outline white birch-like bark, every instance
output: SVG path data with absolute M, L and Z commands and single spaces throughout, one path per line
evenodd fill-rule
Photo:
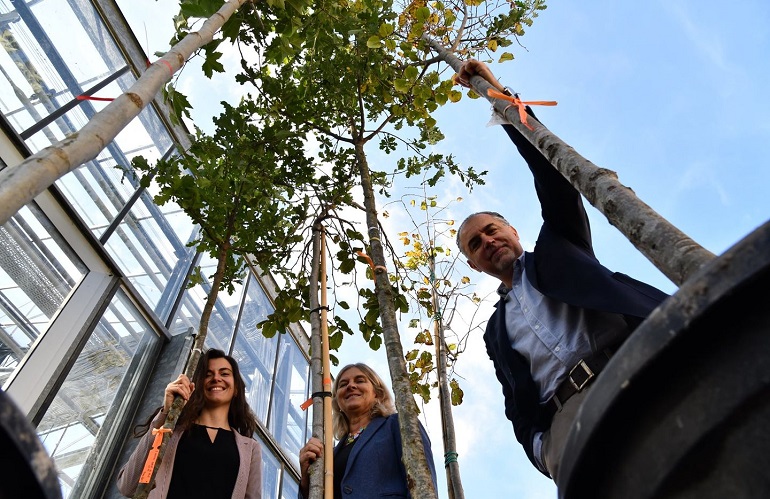
M 199 31 L 189 34 L 161 58 L 151 65 L 130 88 L 93 117 L 81 130 L 31 156 L 19 164 L 0 170 L 0 225 L 4 224 L 23 207 L 64 175 L 96 157 L 153 99 L 160 90 L 185 63 L 194 52 L 211 41 L 216 33 L 241 5 L 250 0 L 229 0 L 214 15 L 204 22 Z

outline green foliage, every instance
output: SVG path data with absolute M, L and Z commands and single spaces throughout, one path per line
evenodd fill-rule
M 457 164 L 454 158 L 428 151 L 444 138 L 433 115 L 440 105 L 461 100 L 462 94 L 440 70 L 423 37 L 435 38 L 464 58 L 508 48 L 545 6 L 542 0 L 504 2 L 472 0 L 459 3 L 419 0 L 403 5 L 387 0 L 315 0 L 271 0 L 259 3 L 248 3 L 224 26 L 222 37 L 201 50 L 205 75 L 223 71 L 220 48 L 223 39 L 256 49 L 262 59 L 244 59 L 234 79 L 254 90 L 237 108 L 227 108 L 213 137 L 199 136 L 188 160 L 170 164 L 193 175 L 168 181 L 160 191 L 158 200 L 186 199 L 184 209 L 205 228 L 200 244 L 204 250 L 213 251 L 216 242 L 229 241 L 234 252 L 249 251 L 264 269 L 283 275 L 288 285 L 278 293 L 275 311 L 261 326 L 266 335 L 284 331 L 290 323 L 307 318 L 307 269 L 289 270 L 285 263 L 306 234 L 309 223 L 323 206 L 345 207 L 358 206 L 351 191 L 360 184 L 359 172 L 367 158 L 354 152 L 375 139 L 381 151 L 398 156 L 391 163 L 379 161 L 370 178 L 381 194 L 388 197 L 398 182 L 422 178 L 424 185 L 434 187 L 448 174 L 458 177 L 469 189 L 483 181 L 484 173 Z M 468 284 L 439 279 L 428 288 L 398 279 L 392 281 L 394 307 L 402 314 L 419 311 L 434 316 L 430 290 L 442 286 L 448 290 Z M 366 246 L 363 235 L 339 229 L 333 236 L 336 262 L 330 267 L 351 278 L 363 267 L 371 277 L 371 269 L 355 253 Z M 374 350 L 383 343 L 376 290 L 359 289 L 360 333 Z M 189 31 L 188 19 L 205 17 L 218 8 L 216 0 L 183 0 L 177 23 L 179 38 Z M 248 206 L 232 216 L 248 221 L 226 233 L 227 211 L 219 209 L 227 194 L 238 193 L 240 206 Z M 344 334 L 354 334 L 348 323 L 331 314 L 330 337 L 332 349 L 340 347 Z M 189 115 L 188 100 L 170 85 L 164 92 L 179 116 Z M 450 255 L 444 246 L 425 245 L 430 250 L 402 269 L 415 271 L 430 258 Z M 433 364 L 422 353 L 411 361 L 418 380 Z M 314 158 L 305 158 L 304 140 L 311 133 L 318 142 Z M 429 398 L 429 386 L 425 381 L 414 389 Z M 417 344 L 430 345 L 431 335 L 422 333 Z M 514 58 L 509 51 L 498 56 L 501 62 Z M 226 169 L 227 186 L 215 173 Z M 260 166 L 250 171 L 242 165 L 251 162 Z M 208 201 L 216 193 L 218 202 Z M 314 161 L 323 166 L 313 170 Z M 340 302 L 340 311 L 349 306 Z
M 278 119 L 252 120 L 258 102 L 246 99 L 236 108 L 223 102 L 224 112 L 215 119 L 216 133 L 210 137 L 199 132 L 189 151 L 165 161 L 159 161 L 153 168 L 140 158 L 132 162 L 136 170 L 143 173 L 142 183 L 146 185 L 151 177 L 157 185 L 156 202 L 161 205 L 174 200 L 202 230 L 196 243 L 199 250 L 208 252 L 215 259 L 222 258 L 220 251 L 224 250 L 227 263 L 224 273 L 223 287 L 231 288 L 245 263 L 235 255 L 255 255 L 259 265 L 266 269 L 278 267 L 288 259 L 290 248 L 303 239 L 295 230 L 307 217 L 308 204 L 297 198 L 297 189 L 292 181 L 305 182 L 315 174 L 312 161 L 300 153 L 304 137 L 285 128 L 287 124 Z M 296 321 L 301 318 L 300 307 L 288 307 L 287 320 Z

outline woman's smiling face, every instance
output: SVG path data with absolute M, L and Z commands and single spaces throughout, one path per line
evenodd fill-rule
M 216 406 L 224 404 L 229 405 L 235 395 L 235 385 L 232 367 L 226 358 L 215 358 L 209 360 L 206 375 L 204 381 L 204 395 L 207 406 Z
M 371 382 L 361 370 L 355 367 L 351 367 L 344 372 L 338 380 L 337 385 L 336 399 L 341 412 L 345 413 L 349 417 L 369 413 L 376 402 L 376 397 L 374 387 Z

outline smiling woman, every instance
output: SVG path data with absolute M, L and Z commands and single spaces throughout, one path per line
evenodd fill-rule
M 118 475 L 118 487 L 123 495 L 130 496 L 136 492 L 145 459 L 154 439 L 153 432 L 148 431 L 150 427 L 158 430 L 163 424 L 176 394 L 187 401 L 178 421 L 157 474 L 154 488 L 149 495 L 150 499 L 197 498 L 236 498 L 259 499 L 261 495 L 261 447 L 252 437 L 257 427 L 256 419 L 245 399 L 245 385 L 235 360 L 220 350 L 211 349 L 204 354 L 191 381 L 183 374 L 166 386 L 164 404 L 141 429 L 137 436 L 145 436 Z M 201 472 L 205 465 L 206 473 Z
M 402 447 L 398 419 L 391 396 L 380 376 L 366 364 L 356 363 L 343 367 L 335 380 L 332 389 L 333 433 L 338 442 L 333 454 L 334 468 L 334 499 L 349 499 L 363 499 L 376 496 L 386 496 L 396 498 L 410 497 L 407 485 L 406 471 L 402 461 Z M 323 454 L 323 444 L 318 438 L 312 438 L 301 450 L 299 455 L 301 471 L 300 498 L 307 498 L 309 494 L 309 465 Z M 421 424 L 420 430 L 426 457 L 435 488 L 436 476 L 430 441 Z

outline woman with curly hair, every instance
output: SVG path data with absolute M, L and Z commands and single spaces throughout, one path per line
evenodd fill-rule
M 136 436 L 144 436 L 127 463 L 118 473 L 118 487 L 122 494 L 130 497 L 135 493 L 145 460 L 154 439 L 148 428 L 160 428 L 163 424 L 176 394 L 186 401 L 155 477 L 155 486 L 149 495 L 150 499 L 200 498 L 245 499 L 261 499 L 261 447 L 252 437 L 257 427 L 256 419 L 246 401 L 245 384 L 234 359 L 220 350 L 210 349 L 201 358 L 192 382 L 183 374 L 166 386 L 163 406 Z

